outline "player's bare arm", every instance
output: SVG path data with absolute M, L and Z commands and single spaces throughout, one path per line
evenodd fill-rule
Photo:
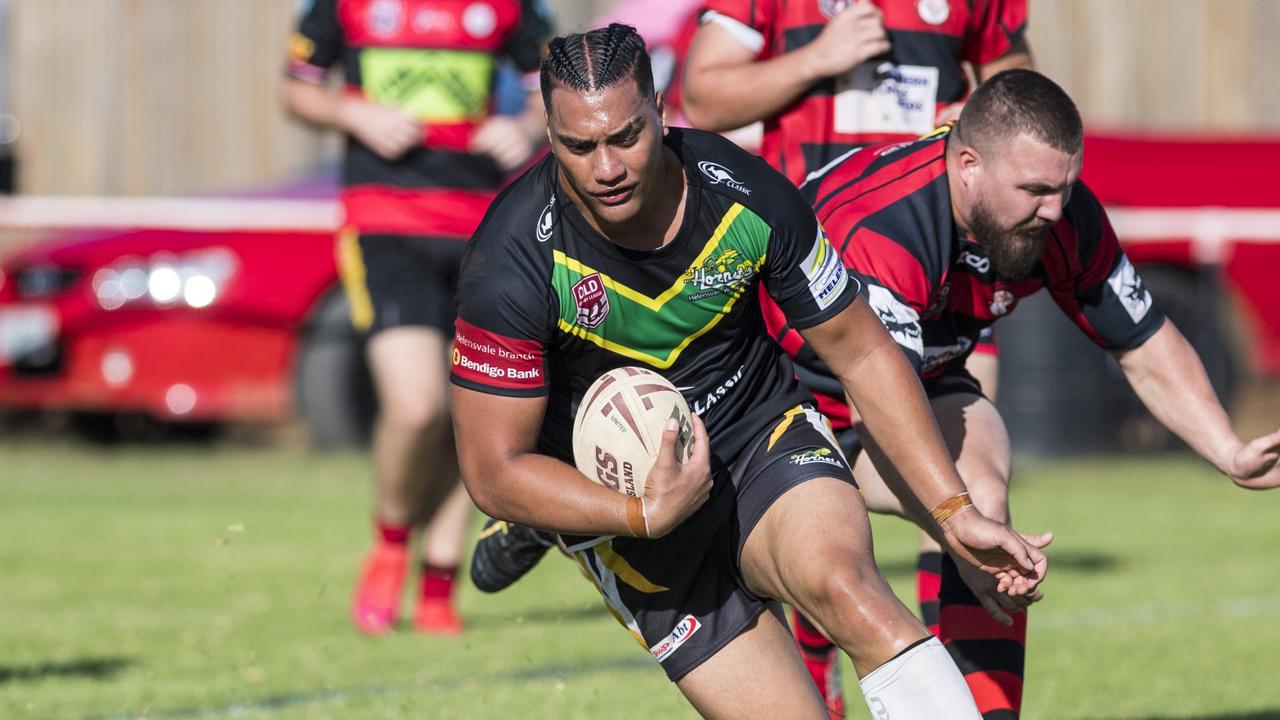
M 398 108 L 374 103 L 350 96 L 328 87 L 296 78 L 286 78 L 283 92 L 285 105 L 291 113 L 312 124 L 339 129 L 357 138 L 385 160 L 396 160 L 421 140 L 423 131 L 419 122 Z
M 699 29 L 690 47 L 684 77 L 684 113 L 695 127 L 718 131 L 732 130 L 776 114 L 805 92 L 816 82 L 843 73 L 890 48 L 880 11 L 868 0 L 859 0 L 830 21 L 815 40 L 802 48 L 767 60 L 756 61 L 757 51 L 745 46 L 727 29 L 716 22 L 706 22 Z
M 841 381 L 867 429 L 907 485 L 902 502 L 920 525 L 937 535 L 940 542 L 964 560 L 999 578 L 998 590 L 1019 596 L 1033 591 L 1047 571 L 1047 560 L 1039 548 L 1049 543 L 1050 535 L 1026 537 L 988 518 L 960 499 L 965 487 L 948 454 L 915 371 L 864 299 L 859 298 L 840 314 L 826 322 L 800 332 Z
M 479 154 L 487 154 L 505 171 L 515 170 L 529 159 L 545 137 L 546 119 L 541 93 L 536 91 L 527 92 L 525 109 L 517 116 L 492 115 L 474 132 L 469 142 L 469 150 Z
M 535 527 L 580 535 L 641 535 L 628 519 L 627 496 L 593 482 L 569 465 L 534 450 L 546 407 L 546 398 L 517 398 L 483 393 L 454 385 L 450 391 L 460 465 L 464 482 L 476 506 L 491 516 Z M 708 444 L 705 428 L 695 415 L 693 444 L 689 460 L 682 464 L 675 461 L 676 429 L 664 432 L 662 454 L 648 478 L 643 507 L 648 537 L 659 537 L 671 531 L 706 501 L 711 487 Z
M 1166 320 L 1159 330 L 1140 346 L 1119 355 L 1120 364 L 1135 391 L 1154 416 L 1198 453 L 1242 488 L 1258 490 L 1280 487 L 1280 431 L 1245 442 L 1232 429 L 1230 419 L 1214 392 L 1201 362 L 1194 349 L 1172 322 Z

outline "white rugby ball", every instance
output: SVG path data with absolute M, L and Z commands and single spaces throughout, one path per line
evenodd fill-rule
M 682 395 L 666 378 L 652 371 L 638 367 L 621 367 L 605 373 L 593 383 L 584 395 L 576 414 L 573 432 L 573 449 L 576 467 L 590 479 L 630 496 L 643 496 L 649 471 L 657 458 L 665 428 L 670 418 L 675 417 L 680 424 L 676 455 L 682 462 L 688 458 L 692 429 L 690 410 Z

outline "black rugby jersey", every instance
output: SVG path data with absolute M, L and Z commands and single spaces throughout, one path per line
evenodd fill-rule
M 1139 346 L 1161 326 L 1163 318 L 1122 249 L 1100 203 L 1082 182 L 1075 183 L 1061 220 L 1052 227 L 1038 264 L 1027 279 L 1008 281 L 994 277 L 984 248 L 956 225 L 952 213 L 945 159 L 947 128 L 913 143 L 876 145 L 856 150 L 802 187 L 851 273 L 865 283 L 867 300 L 924 379 L 932 378 L 962 367 L 977 342 L 981 331 L 1014 309 L 1020 299 L 1046 288 L 1067 317 L 1104 349 L 1122 351 Z M 849 411 L 837 380 L 765 298 L 765 316 L 771 332 L 796 359 L 799 376 L 818 399 L 823 412 L 839 426 L 849 423 Z
M 571 431 L 578 402 L 592 382 L 605 371 L 630 364 L 652 368 L 674 383 L 707 425 L 714 467 L 730 462 L 767 424 L 798 403 L 812 400 L 795 379 L 790 359 L 766 335 L 758 304 L 762 283 L 795 327 L 813 327 L 840 312 L 857 296 L 859 285 L 848 276 L 799 191 L 765 163 L 715 134 L 673 128 L 664 142 L 680 156 L 689 184 L 683 219 L 675 239 L 655 251 L 627 251 L 596 232 L 560 188 L 555 158 L 549 156 L 508 187 L 494 203 L 468 249 L 460 279 L 451 382 L 473 390 L 517 396 L 549 396 L 538 451 L 572 463 Z

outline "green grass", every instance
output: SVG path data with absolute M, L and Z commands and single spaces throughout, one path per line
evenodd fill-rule
M 405 631 L 383 639 L 362 638 L 348 626 L 344 610 L 357 563 L 367 541 L 368 471 L 363 455 L 313 455 L 293 450 L 230 447 L 109 450 L 28 440 L 0 442 L 0 718 L 497 718 L 693 717 L 674 687 L 608 614 L 572 564 L 553 556 L 511 591 L 490 597 L 465 588 L 460 599 L 470 630 L 458 639 L 425 638 Z M 1013 501 L 1021 526 L 1057 532 L 1047 597 L 1031 619 L 1026 718 L 1280 718 L 1276 641 L 1280 638 L 1280 495 L 1239 491 L 1195 460 L 1176 459 L 1021 465 Z M 915 533 L 901 521 L 876 519 L 877 550 L 886 574 L 909 598 Z M 845 673 L 855 718 L 865 717 L 851 673 Z

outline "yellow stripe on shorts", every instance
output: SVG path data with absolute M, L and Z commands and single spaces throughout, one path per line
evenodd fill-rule
M 336 244 L 336 259 L 341 281 L 350 305 L 351 321 L 356 330 L 366 331 L 372 326 L 374 319 L 374 310 L 366 279 L 366 270 L 359 242 L 359 233 L 354 227 L 346 226 L 339 231 Z
M 804 413 L 804 409 L 800 406 L 796 406 L 785 413 L 781 422 L 775 427 L 770 436 L 766 449 L 771 450 L 776 443 L 783 435 L 790 426 L 795 417 Z

